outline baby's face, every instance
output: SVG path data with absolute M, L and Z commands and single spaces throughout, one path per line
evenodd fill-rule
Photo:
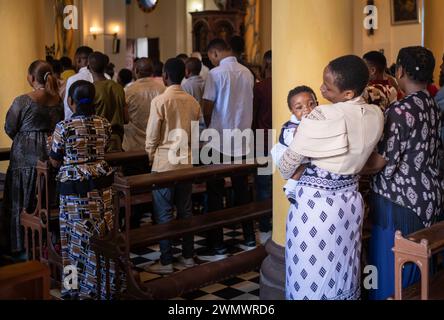
M 311 113 L 311 112 L 317 105 L 316 100 L 312 94 L 307 92 L 302 92 L 291 98 L 290 103 L 291 101 L 291 105 L 290 107 L 293 115 L 295 115 L 298 120 L 300 120 L 305 116 Z

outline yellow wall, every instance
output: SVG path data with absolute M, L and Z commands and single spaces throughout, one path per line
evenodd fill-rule
M 271 49 L 272 39 L 272 0 L 261 0 L 261 6 L 260 10 L 261 10 L 260 14 L 261 14 L 260 28 L 261 50 L 261 57 L 266 52 Z
M 395 62 L 400 49 L 407 46 L 422 45 L 422 23 L 403 25 L 392 25 L 391 20 L 391 7 L 390 0 L 375 0 L 375 4 L 378 9 L 378 28 L 373 36 L 368 36 L 367 32 L 364 28 L 363 23 L 365 16 L 363 12 L 368 0 L 353 0 L 354 9 L 353 13 L 354 17 L 354 53 L 360 56 L 369 51 L 384 49 L 389 65 Z M 419 5 L 422 9 L 422 0 L 419 0 Z
M 11 142 L 4 132 L 4 125 L 6 113 L 15 97 L 28 92 L 31 90 L 26 80 L 28 66 L 36 59 L 44 59 L 45 55 L 44 47 L 46 39 L 45 33 L 44 18 L 46 5 L 45 0 L 0 0 L 0 37 L 3 43 L 3 47 L 0 51 L 0 121 L 1 125 L 0 132 L 0 147 L 6 147 L 10 146 Z
M 128 38 L 133 39 L 145 37 L 154 38 L 160 38 L 160 52 L 161 60 L 164 61 L 169 58 L 173 57 L 182 52 L 186 52 L 186 21 L 184 13 L 186 11 L 185 4 L 185 0 L 163 0 L 158 2 L 158 5 L 154 11 L 150 13 L 145 13 L 140 10 L 136 1 L 132 1 L 130 6 L 127 6 L 127 28 Z M 180 14 L 183 18 L 177 20 L 178 8 L 181 10 Z
M 352 0 L 279 0 L 272 2 L 272 31 L 273 57 L 273 126 L 276 130 L 280 130 L 281 125 L 289 120 L 290 114 L 285 102 L 288 91 L 296 86 L 304 84 L 312 87 L 320 97 L 319 89 L 322 82 L 323 68 L 333 59 L 342 55 L 351 53 L 353 49 L 353 41 Z M 278 173 L 274 174 L 274 221 L 273 241 L 283 246 L 285 242 L 285 224 L 288 208 L 288 203 L 282 191 L 283 182 Z
M 439 74 L 439 66 L 441 65 L 444 52 L 444 20 L 442 14 L 443 10 L 442 6 L 444 1 L 440 0 L 425 0 L 425 46 L 431 49 L 435 55 L 437 68 L 435 70 L 435 74 L 434 78 L 436 83 L 438 84 Z

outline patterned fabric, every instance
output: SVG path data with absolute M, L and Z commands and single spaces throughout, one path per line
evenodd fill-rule
M 97 293 L 96 255 L 90 248 L 90 238 L 95 235 L 105 236 L 113 227 L 113 217 L 112 190 L 109 185 L 97 190 L 95 182 L 106 177 L 112 177 L 113 171 L 104 160 L 105 150 L 111 134 L 110 125 L 107 120 L 96 116 L 89 116 L 74 114 L 71 119 L 60 122 L 55 129 L 50 157 L 63 162 L 63 166 L 60 169 L 57 179 L 60 183 L 61 194 L 60 199 L 60 217 L 62 253 L 62 261 L 64 266 L 72 265 L 77 267 L 79 279 L 79 291 L 81 298 L 95 298 Z M 115 294 L 114 273 L 115 267 L 111 264 L 111 292 Z M 85 192 L 66 194 L 61 191 L 66 190 L 85 190 L 84 186 L 89 187 Z M 102 291 L 100 295 L 105 299 L 105 277 L 103 277 L 101 284 Z M 68 293 L 76 294 L 75 290 Z M 84 188 L 74 188 L 78 185 Z M 101 275 L 105 274 L 102 269 Z
M 96 266 L 97 257 L 90 247 L 89 239 L 93 236 L 97 235 L 104 236 L 113 229 L 113 221 L 112 188 L 102 190 L 95 190 L 89 193 L 83 198 L 76 196 L 60 196 L 60 226 L 62 253 L 62 259 L 63 267 L 74 266 L 77 268 L 78 276 L 78 290 L 70 290 L 62 289 L 62 293 L 80 294 L 80 298 L 96 298 L 98 276 Z M 105 263 L 101 260 L 101 299 L 106 299 Z M 110 281 L 112 294 L 116 291 L 115 280 L 115 267 L 113 262 L 110 262 Z
M 365 100 L 368 104 L 373 104 L 379 106 L 383 112 L 393 103 L 397 101 L 398 94 L 396 89 L 392 86 L 388 83 L 373 83 L 366 87 L 364 91 L 363 96 Z
M 59 169 L 58 181 L 62 182 L 73 181 L 81 181 L 104 176 L 108 176 L 112 174 L 112 170 L 105 161 L 105 149 L 111 134 L 111 127 L 107 120 L 96 116 L 89 117 L 75 114 L 71 119 L 60 122 L 56 127 L 53 137 L 52 149 L 50 155 L 52 158 L 63 162 L 63 166 Z
M 63 108 L 62 104 L 55 106 L 40 106 L 27 95 L 22 95 L 15 99 L 6 116 L 5 131 L 9 137 L 13 140 L 10 161 L 6 177 L 3 205 L 3 209 L 0 213 L 0 248 L 8 252 L 19 252 L 24 250 L 23 235 L 20 223 L 20 214 L 24 208 L 29 212 L 34 212 L 36 204 L 36 165 L 38 160 L 44 161 L 48 159 L 47 140 L 58 122 L 63 119 Z
M 378 147 L 378 152 L 386 159 L 387 164 L 383 171 L 373 178 L 372 188 L 375 192 L 404 207 L 411 209 L 418 215 L 426 227 L 431 225 L 441 212 L 442 204 L 442 187 L 439 175 L 439 151 L 441 147 L 440 132 L 441 127 L 440 112 L 435 102 L 428 93 L 421 91 L 408 96 L 401 101 L 393 104 L 387 111 L 384 135 Z
M 292 205 L 287 220 L 286 235 L 286 299 L 291 300 L 354 300 L 360 298 L 360 279 L 361 233 L 363 218 L 363 201 L 358 189 L 358 177 L 336 175 L 310 165 L 298 183 L 296 190 L 296 203 Z

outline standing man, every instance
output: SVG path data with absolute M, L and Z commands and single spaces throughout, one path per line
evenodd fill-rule
M 202 68 L 202 64 L 200 60 L 196 58 L 188 58 L 185 64 L 186 67 L 185 78 L 182 82 L 181 87 L 182 85 L 183 90 L 192 96 L 201 104 L 205 86 L 205 81 L 200 75 L 201 70 Z M 199 128 L 201 133 L 206 128 L 205 123 L 202 111 L 199 122 Z
M 74 76 L 69 77 L 66 83 L 66 88 L 65 92 L 68 93 L 71 86 L 75 82 L 80 80 L 84 80 L 92 83 L 94 82 L 92 74 L 88 68 L 88 59 L 90 55 L 94 52 L 92 48 L 85 46 L 81 46 L 76 50 L 75 57 L 75 67 L 77 74 L 73 75 Z M 68 94 L 65 94 L 64 100 L 64 104 L 65 120 L 70 119 L 73 114 L 68 104 Z M 109 80 L 109 76 L 105 74 L 105 78 Z
M 130 86 L 125 89 L 127 106 L 128 110 L 129 122 L 125 127 L 125 131 L 123 143 L 123 150 L 128 152 L 131 151 L 141 151 L 145 150 L 146 132 L 147 125 L 150 114 L 150 108 L 152 100 L 161 94 L 165 91 L 165 86 L 157 81 L 153 77 L 153 64 L 150 58 L 140 58 L 135 64 L 135 75 L 137 80 Z
M 200 107 L 198 102 L 181 88 L 180 84 L 185 75 L 185 65 L 181 59 L 176 58 L 166 61 L 164 69 L 163 78 L 167 88 L 164 93 L 152 100 L 151 110 L 146 132 L 146 151 L 149 157 L 149 161 L 152 166 L 152 172 L 165 172 L 192 167 L 191 156 L 191 141 L 192 121 L 199 121 Z M 192 217 L 192 183 L 183 183 L 170 188 L 166 188 L 153 191 L 153 214 L 156 224 L 164 224 L 174 220 L 174 207 L 176 207 L 177 219 L 187 219 Z M 173 253 L 170 239 L 160 241 L 160 249 L 161 253 L 160 262 L 148 268 L 148 272 L 165 275 L 173 273 Z M 182 250 L 182 256 L 178 261 L 184 268 L 193 267 L 195 263 L 193 257 L 194 235 L 183 237 Z M 180 161 L 176 164 L 171 162 L 169 156 L 174 146 L 188 144 L 188 149 L 185 154 L 180 153 Z M 175 131 L 181 131 L 180 141 L 171 138 L 171 133 Z
M 125 94 L 122 86 L 112 80 L 107 79 L 105 76 L 105 69 L 109 62 L 108 57 L 102 53 L 98 52 L 94 52 L 89 57 L 88 61 L 94 84 L 96 90 L 95 101 L 96 115 L 97 115 L 108 120 L 111 125 L 112 131 L 111 139 L 106 151 L 109 152 L 122 152 L 122 141 L 124 133 L 124 122 Z
M 80 80 L 84 80 L 92 83 L 93 81 L 91 73 L 88 69 L 88 59 L 89 55 L 93 53 L 93 49 L 89 47 L 85 46 L 81 46 L 76 50 L 74 64 L 75 62 L 75 67 L 77 74 L 74 75 L 68 78 L 66 86 L 66 91 L 64 92 L 69 92 L 71 85 L 75 82 Z M 68 94 L 66 94 L 64 98 L 64 104 L 65 120 L 70 119 L 73 114 L 68 104 Z
M 220 137 L 220 143 L 213 141 L 209 142 L 212 152 L 212 159 L 217 159 L 224 163 L 246 158 L 248 142 L 234 141 L 232 134 L 228 130 L 238 129 L 242 131 L 252 128 L 253 112 L 253 98 L 254 78 L 250 71 L 239 63 L 227 43 L 221 39 L 215 39 L 208 45 L 208 56 L 215 68 L 211 70 L 206 81 L 203 99 L 203 112 L 207 127 L 218 132 Z M 226 258 L 227 249 L 223 242 L 223 230 L 219 229 L 209 233 L 208 240 L 208 250 L 199 255 L 199 259 L 205 261 L 216 261 Z M 223 209 L 224 185 L 224 179 L 207 182 L 208 200 L 208 212 L 217 211 Z M 250 202 L 250 197 L 247 176 L 231 177 L 234 194 L 234 206 L 240 206 Z M 243 248 L 248 250 L 256 248 L 256 243 L 253 222 L 243 224 L 243 229 L 245 241 Z M 223 146 L 231 142 L 231 148 L 227 150 Z

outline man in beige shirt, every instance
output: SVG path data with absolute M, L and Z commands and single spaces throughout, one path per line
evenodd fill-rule
M 191 156 L 191 141 L 192 121 L 197 127 L 200 116 L 200 105 L 193 97 L 183 91 L 180 85 L 185 75 L 185 65 L 182 60 L 175 58 L 167 61 L 164 67 L 163 77 L 167 88 L 165 92 L 152 100 L 150 115 L 146 132 L 146 149 L 153 172 L 163 172 L 192 167 Z M 153 216 L 156 223 L 164 224 L 174 220 L 173 208 L 176 207 L 178 220 L 192 217 L 192 204 L 191 200 L 192 190 L 192 184 L 182 184 L 174 187 L 156 190 L 152 191 L 153 201 Z M 170 240 L 161 240 L 160 245 L 161 256 L 160 262 L 148 268 L 148 272 L 165 275 L 173 273 L 173 254 Z M 191 267 L 195 264 L 193 258 L 194 252 L 194 236 L 188 236 L 183 238 L 182 251 L 182 257 L 178 260 L 183 267 Z M 180 153 L 178 146 L 182 148 Z
M 153 74 L 153 64 L 151 60 L 147 58 L 140 58 L 135 65 L 135 73 L 137 81 L 125 89 L 128 117 L 128 123 L 125 127 L 125 131 L 123 143 L 123 151 L 139 151 L 144 150 L 146 138 L 146 130 L 150 112 L 151 103 L 153 99 L 165 91 L 165 86 L 152 78 Z

